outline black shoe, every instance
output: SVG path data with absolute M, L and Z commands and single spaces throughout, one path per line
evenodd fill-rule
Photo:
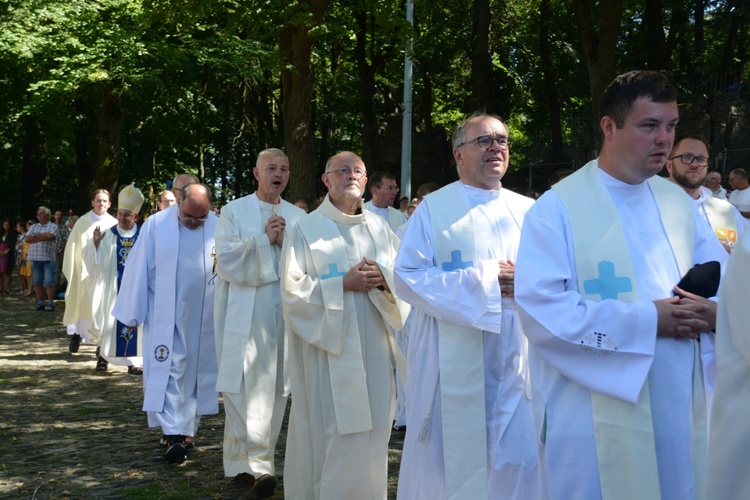
M 42 304 L 38 304 L 32 309 L 35 311 L 43 311 L 45 310 L 45 306 L 42 302 Z
M 96 371 L 102 372 L 108 370 L 108 361 L 102 357 L 100 356 L 97 361 L 96 366 Z
M 166 458 L 169 463 L 175 464 L 184 462 L 187 458 L 187 452 L 183 442 L 185 437 L 178 435 L 166 436 L 169 444 L 166 454 Z
M 271 497 L 274 493 L 277 483 L 277 479 L 273 476 L 268 474 L 264 474 L 256 480 L 253 487 L 253 491 L 256 497 L 260 499 L 265 498 Z
M 69 349 L 70 353 L 77 353 L 79 350 L 80 345 L 81 341 L 81 336 L 76 333 L 71 336 L 69 344 Z

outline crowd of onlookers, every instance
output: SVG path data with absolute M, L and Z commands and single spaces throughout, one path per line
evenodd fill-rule
M 12 295 L 27 296 L 32 295 L 34 291 L 32 283 L 32 262 L 28 259 L 29 249 L 29 244 L 26 240 L 27 231 L 37 222 L 31 219 L 25 220 L 18 215 L 14 225 L 9 218 L 4 218 L 2 224 L 2 236 L 0 240 L 0 295 Z M 60 270 L 62 258 L 70 231 L 78 218 L 70 209 L 65 217 L 61 211 L 57 210 L 53 216 L 54 223 L 58 228 L 58 235 L 56 243 L 57 267 L 57 287 L 64 283 L 64 278 Z M 17 277 L 15 290 L 13 275 Z

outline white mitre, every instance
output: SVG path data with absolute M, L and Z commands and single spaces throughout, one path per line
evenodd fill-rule
M 118 209 L 122 209 L 130 211 L 138 214 L 145 200 L 145 198 L 141 191 L 131 183 L 120 191 L 118 198 Z

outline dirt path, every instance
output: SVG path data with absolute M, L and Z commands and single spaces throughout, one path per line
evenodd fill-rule
M 54 313 L 32 311 L 33 301 L 27 298 L 0 297 L 0 498 L 67 499 L 99 498 L 118 499 L 241 499 L 253 497 L 224 477 L 222 467 L 223 407 L 219 415 L 203 418 L 188 461 L 176 466 L 167 464 L 163 458 L 164 450 L 159 444 L 160 431 L 147 428 L 145 415 L 140 409 L 142 401 L 141 377 L 129 375 L 124 367 L 111 366 L 108 372 L 95 372 L 94 346 L 82 345 L 77 355 L 68 353 L 68 338 L 61 324 L 64 303 L 59 303 Z M 396 433 L 392 438 L 389 460 L 389 498 L 394 498 L 403 436 Z M 285 447 L 285 425 L 277 450 L 277 476 L 283 476 L 283 451 Z M 283 499 L 283 477 L 273 499 Z

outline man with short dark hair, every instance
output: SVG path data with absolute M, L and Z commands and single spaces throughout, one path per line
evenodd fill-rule
M 600 127 L 604 138 L 599 157 L 562 180 L 539 198 L 526 215 L 518 255 L 515 288 L 521 322 L 528 341 L 535 417 L 541 457 L 549 479 L 549 495 L 551 499 L 644 498 L 690 498 L 701 495 L 705 486 L 707 409 L 701 355 L 710 362 L 715 322 L 716 303 L 675 286 L 694 265 L 711 261 L 726 262 L 728 256 L 698 210 L 679 187 L 658 176 L 669 157 L 679 116 L 676 90 L 664 75 L 650 71 L 634 71 L 618 76 L 606 90 L 600 108 Z
M 214 340 L 214 233 L 218 220 L 211 210 L 211 192 L 205 185 L 192 183 L 180 187 L 180 206 L 159 212 L 148 218 L 141 229 L 138 240 L 129 255 L 112 316 L 132 329 L 143 323 L 144 401 L 142 410 L 148 412 L 149 427 L 160 427 L 167 447 L 166 458 L 171 464 L 186 460 L 186 450 L 190 448 L 200 422 L 200 415 L 218 414 L 218 395 L 216 391 L 217 364 Z
M 709 163 L 709 149 L 707 141 L 699 135 L 681 135 L 675 141 L 666 166 L 669 173 L 669 180 L 682 187 L 694 202 L 697 208 L 710 224 L 725 249 L 730 252 L 745 228 L 747 221 L 735 207 L 726 201 L 713 197 L 710 190 L 702 185 L 707 177 L 706 173 Z
M 363 205 L 366 209 L 379 215 L 387 221 L 394 234 L 398 229 L 407 219 L 406 215 L 393 207 L 394 202 L 399 190 L 395 176 L 387 172 L 375 172 L 369 177 L 370 189 L 372 199 Z
M 731 203 L 738 209 L 745 218 L 750 218 L 750 188 L 750 183 L 748 180 L 748 173 L 742 168 L 737 168 L 729 172 L 729 183 L 733 190 L 730 194 L 728 200 Z
M 51 212 L 49 208 L 42 206 L 37 211 L 38 223 L 31 226 L 27 233 L 24 241 L 30 244 L 27 259 L 32 262 L 32 273 L 37 303 L 34 309 L 38 311 L 55 311 L 54 302 L 56 290 L 56 255 L 59 234 L 57 225 L 50 220 Z M 44 302 L 45 292 L 47 300 L 46 307 Z
M 176 198 L 174 192 L 171 190 L 165 190 L 160 192 L 158 196 L 157 203 L 158 211 L 166 210 L 168 208 L 172 205 L 176 203 Z

